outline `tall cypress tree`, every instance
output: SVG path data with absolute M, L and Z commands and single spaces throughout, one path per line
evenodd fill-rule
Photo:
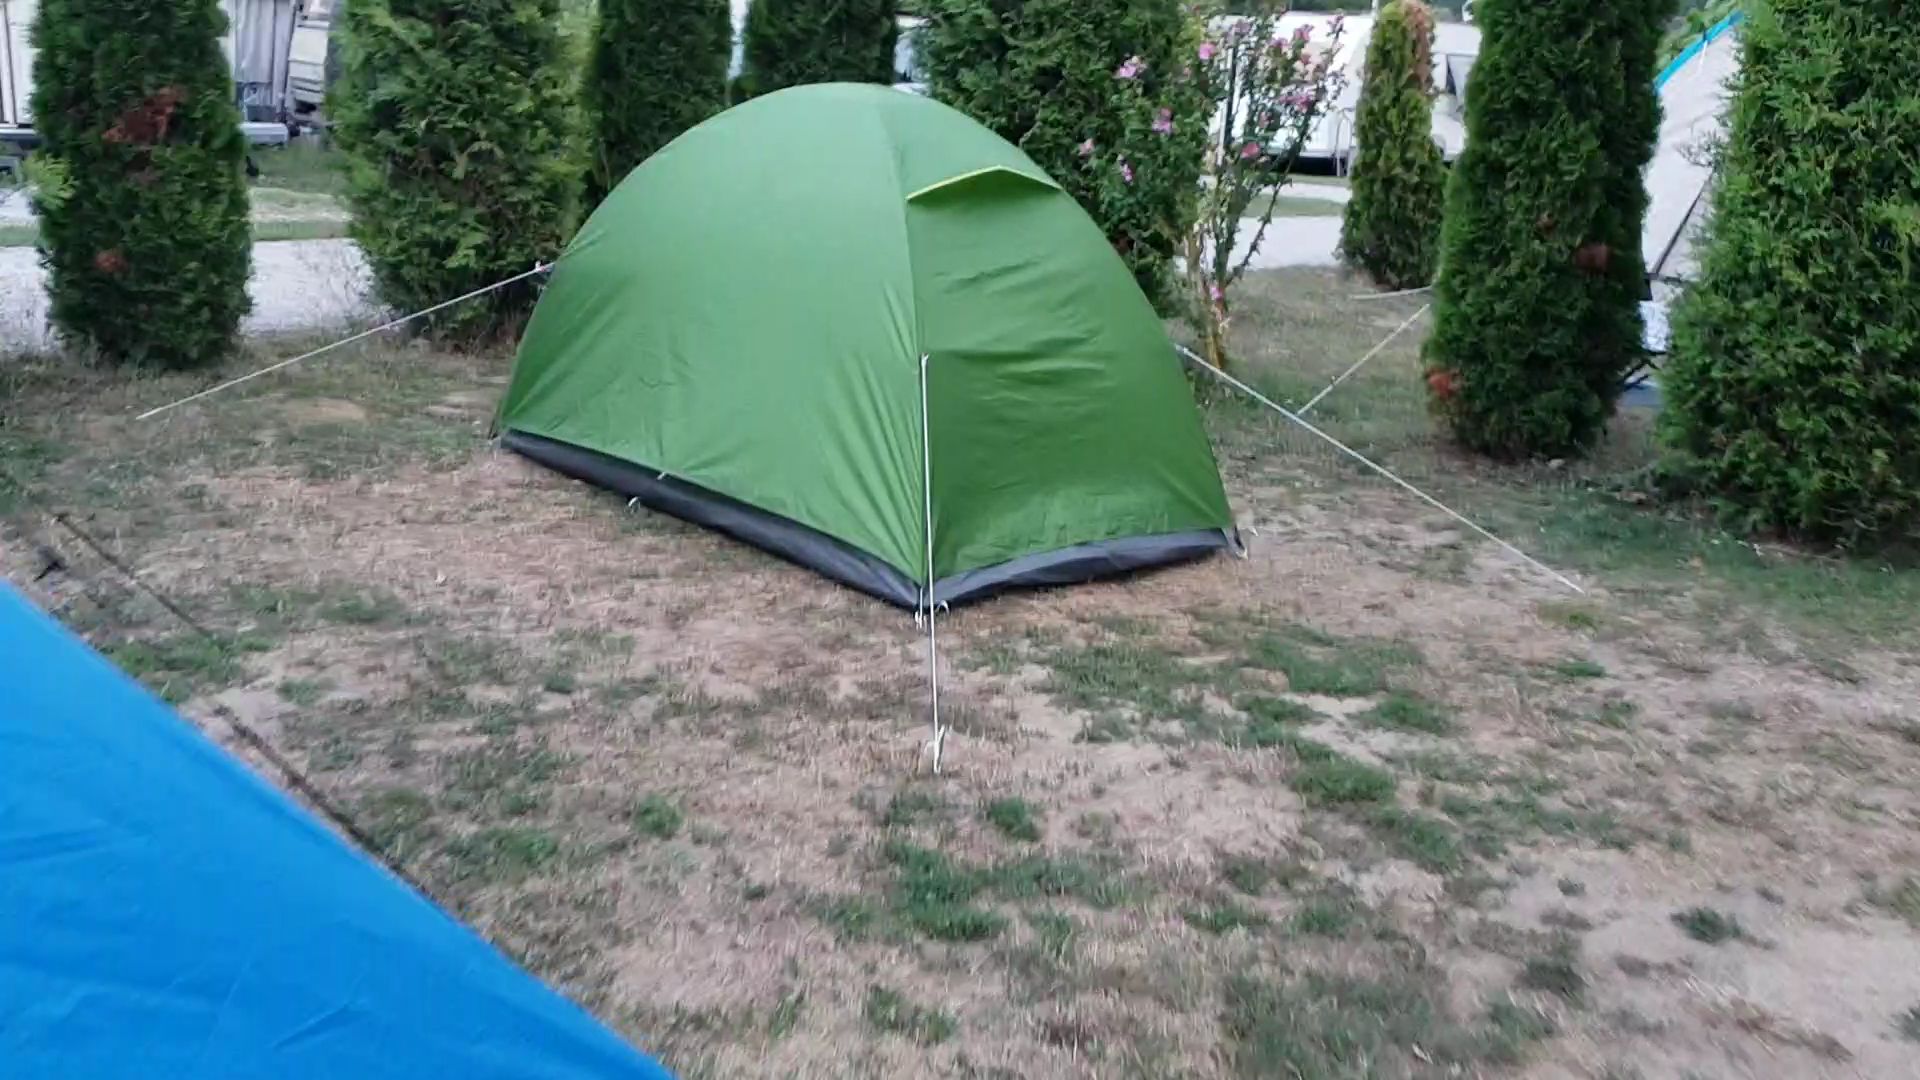
M 40 178 L 36 200 L 54 324 L 65 338 L 119 361 L 167 367 L 186 367 L 218 360 L 231 349 L 240 318 L 247 310 L 250 241 L 243 165 L 245 152 L 229 69 L 218 43 L 224 20 L 216 0 L 42 0 L 33 35 L 38 48 L 32 105 L 43 144 L 36 157 Z
M 1678 472 L 1744 525 L 1846 543 L 1900 535 L 1920 524 L 1920 82 L 1920 36 L 1914 35 L 1910 6 L 1898 0 L 1773 0 L 1751 6 L 1744 31 L 1744 57 L 1697 281 L 1678 303 L 1673 320 L 1673 355 L 1663 374 L 1663 433 Z
M 1637 303 L 1644 271 L 1640 240 L 1645 201 L 1641 175 L 1657 139 L 1658 108 L 1652 78 L 1659 31 L 1672 0 L 1485 0 L 1475 8 L 1484 38 L 1467 105 L 1467 143 L 1449 182 L 1435 295 L 1436 329 L 1427 347 L 1428 382 L 1435 406 L 1461 445 L 1502 458 L 1582 452 L 1603 432 L 1624 377 L 1639 361 L 1641 324 Z
M 1432 75 L 1433 13 L 1421 0 L 1394 0 L 1377 17 L 1368 49 L 1355 131 L 1360 153 L 1352 174 L 1352 197 L 1345 214 L 1341 244 L 1345 257 L 1388 288 L 1399 289 L 1429 284 L 1437 259 L 1446 174 L 1443 156 L 1432 137 Z
M 369 261 L 379 299 L 410 312 L 499 281 L 558 255 L 576 223 L 579 194 L 579 148 L 574 83 L 557 26 L 557 0 L 352 0 L 346 12 L 344 74 L 328 99 L 337 142 L 348 158 L 352 234 Z M 437 315 L 427 332 L 452 340 L 473 340 L 516 329 L 537 297 L 535 282 L 525 281 Z
M 752 0 L 745 27 L 742 89 L 751 94 L 764 94 L 795 85 L 826 82 L 856 82 L 889 83 L 893 82 L 897 6 L 895 0 Z
M 731 38 L 728 0 L 600 0 L 583 92 L 592 140 L 587 177 L 587 209 L 593 208 L 633 168 L 671 140 L 724 108 Z

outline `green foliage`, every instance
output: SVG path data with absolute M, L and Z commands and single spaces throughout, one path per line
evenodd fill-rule
M 1746 933 L 1737 918 L 1730 914 L 1709 907 L 1695 907 L 1674 913 L 1670 919 L 1691 938 L 1703 943 L 1715 945 L 1744 938 Z
M 1527 988 L 1555 994 L 1570 1001 L 1581 1001 L 1589 984 L 1583 972 L 1577 945 L 1570 941 L 1562 941 L 1548 953 L 1530 958 L 1525 962 L 1519 977 L 1520 985 Z
M 1484 37 L 1467 106 L 1467 143 L 1449 182 L 1435 297 L 1436 327 L 1425 352 L 1433 404 L 1462 446 L 1503 458 L 1580 453 L 1596 440 L 1610 416 L 1624 376 L 1641 361 L 1642 324 L 1638 308 L 1644 277 L 1641 236 L 1646 200 L 1642 174 L 1657 138 L 1658 106 L 1653 84 L 1658 36 L 1672 0 L 1484 0 L 1475 10 Z
M 1388 772 L 1360 761 L 1342 756 L 1336 756 L 1329 759 L 1306 763 L 1292 777 L 1293 788 L 1310 801 L 1329 804 L 1382 802 L 1392 797 L 1396 787 L 1394 777 Z
M 1453 721 L 1445 710 L 1417 695 L 1405 692 L 1394 692 L 1374 707 L 1358 715 L 1356 719 L 1368 726 L 1394 730 L 1439 735 L 1447 734 L 1453 730 Z
M 419 310 L 510 277 L 558 256 L 574 228 L 579 190 L 579 156 L 572 79 L 557 26 L 557 0 L 355 0 L 345 12 L 343 75 L 329 101 L 336 139 L 349 160 L 348 199 L 354 215 L 351 234 L 367 257 L 380 301 L 404 311 Z M 435 316 L 427 332 L 446 339 L 469 342 L 516 331 L 537 298 L 537 282 L 531 278 Z
M 1352 197 L 1345 214 L 1341 245 L 1345 258 L 1389 289 L 1426 286 L 1432 279 L 1437 259 L 1446 174 L 1443 156 L 1432 137 L 1431 53 L 1433 41 L 1433 12 L 1420 0 L 1393 0 L 1376 19 L 1367 54 L 1365 77 L 1355 123 L 1355 138 L 1361 150 L 1352 173 Z
M 1660 47 L 1659 61 L 1662 66 L 1670 62 L 1707 31 L 1735 12 L 1752 6 L 1751 0 L 1681 0 L 1680 10 L 1670 22 Z
M 169 702 L 179 703 L 198 693 L 240 682 L 246 673 L 240 658 L 246 653 L 264 651 L 268 646 L 263 642 L 247 638 L 210 637 L 195 633 L 183 633 L 178 635 L 150 640 L 124 642 L 108 648 L 105 654 L 130 675 L 140 680 Z
M 1904 1038 L 1913 1042 L 1920 1042 L 1920 1005 L 1915 1005 L 1898 1015 L 1895 1019 L 1895 1027 Z
M 879 1031 L 901 1035 L 924 1045 L 932 1045 L 947 1041 L 957 1032 L 958 1026 L 954 1017 L 947 1012 L 915 1004 L 898 992 L 878 985 L 869 988 L 863 1007 L 863 1015 L 870 1025 Z
M 647 795 L 635 805 L 631 815 L 632 826 L 638 833 L 659 839 L 670 839 L 678 833 L 684 821 L 683 813 L 673 802 L 660 795 Z
M 1268 918 L 1260 913 L 1246 908 L 1229 900 L 1206 908 L 1189 909 L 1182 914 L 1183 920 L 1190 926 L 1204 933 L 1217 936 L 1229 933 L 1237 929 L 1256 930 L 1266 926 L 1269 922 Z
M 984 809 L 984 816 L 991 825 L 1008 838 L 1022 841 L 1035 842 L 1041 839 L 1040 812 L 1027 800 L 1017 797 L 1012 797 L 989 802 Z
M 585 209 L 595 207 L 634 167 L 683 132 L 726 107 L 726 78 L 731 46 L 731 25 L 727 0 L 599 0 L 582 95 L 591 134 Z
M 795 85 L 831 82 L 892 83 L 894 76 L 894 56 L 897 31 L 895 0 L 757 0 L 749 7 L 744 34 L 744 69 L 736 92 L 738 97 L 764 94 Z
M 1198 29 L 1176 0 L 932 0 L 919 40 L 933 95 L 976 119 L 1022 149 L 1089 212 L 1152 299 L 1166 301 L 1169 269 L 1194 221 L 1208 118 L 1203 93 L 1185 74 L 1197 59 Z M 1165 130 L 1154 130 L 1167 109 Z
M 1311 25 L 1287 33 L 1281 32 L 1282 5 L 1264 4 L 1253 15 L 1218 26 L 1210 24 L 1196 52 L 1195 75 L 1208 117 L 1219 117 L 1203 160 L 1203 181 L 1187 270 L 1204 359 L 1223 370 L 1229 363 L 1226 342 L 1231 292 L 1262 244 L 1283 187 L 1305 141 L 1343 85 L 1344 77 L 1322 59 L 1340 49 L 1340 28 L 1316 41 Z
M 225 21 L 216 0 L 176 0 L 163 4 L 82 0 L 43 0 L 32 33 L 37 46 L 33 107 L 42 144 L 33 169 L 53 323 L 65 338 L 115 361 L 173 369 L 213 363 L 231 352 L 240 318 L 250 307 L 246 292 L 251 245 L 243 165 L 245 147 L 219 38 Z
M 1777 0 L 1758 7 L 1746 23 L 1743 74 L 1736 94 L 1698 281 L 1674 311 L 1673 359 L 1662 380 L 1668 403 L 1663 430 L 1675 476 L 1710 498 L 1740 527 L 1783 530 L 1814 539 L 1850 544 L 1902 535 L 1920 519 L 1920 228 L 1920 40 L 1912 33 L 1911 10 L 1891 1 Z

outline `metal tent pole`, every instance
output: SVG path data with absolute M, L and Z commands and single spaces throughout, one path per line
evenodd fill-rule
M 946 730 L 940 722 L 939 702 L 937 637 L 935 626 L 936 613 L 931 476 L 931 455 L 928 380 L 928 354 L 922 354 L 920 366 L 920 378 L 923 457 L 923 492 L 926 588 L 924 596 L 931 720 L 933 731 L 931 744 L 932 772 L 939 775 Z

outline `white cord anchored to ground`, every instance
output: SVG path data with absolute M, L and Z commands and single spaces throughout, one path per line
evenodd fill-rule
M 1422 294 L 1431 291 L 1432 285 L 1418 287 L 1381 293 L 1371 293 L 1351 295 L 1348 299 L 1355 301 L 1370 301 L 1392 299 Z
M 940 772 L 946 729 L 941 723 L 939 710 L 938 661 L 935 621 L 936 610 L 931 475 L 931 461 L 928 380 L 928 356 L 923 353 L 920 365 L 923 450 L 923 503 L 925 514 L 925 559 L 926 585 L 924 614 L 927 633 L 927 649 L 931 720 L 933 732 L 930 744 L 932 771 L 937 776 Z
M 1338 376 L 1297 411 L 1299 415 L 1304 416 L 1318 403 L 1338 386 L 1381 352 L 1394 340 L 1430 309 L 1430 305 L 1424 305 L 1383 339 L 1371 350 Z
M 1176 343 L 1176 348 L 1191 364 L 1244 393 L 1333 447 L 1342 454 L 1354 460 L 1518 558 L 1564 585 L 1577 594 L 1585 595 L 1585 590 L 1565 575 L 1549 567 L 1380 465 L 1346 445 L 1240 380 L 1215 367 L 1190 349 Z
M 552 268 L 553 263 L 539 263 L 529 270 L 419 311 L 409 314 L 335 342 L 227 381 L 207 389 L 139 414 L 135 420 L 145 420 L 184 405 L 341 347 L 364 339 L 545 272 Z

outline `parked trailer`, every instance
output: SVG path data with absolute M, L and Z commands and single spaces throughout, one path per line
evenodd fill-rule
M 322 64 L 328 11 L 338 3 L 327 0 L 222 0 L 221 6 L 229 21 L 220 43 L 234 75 L 235 101 L 241 112 L 242 130 L 253 144 L 281 144 L 288 140 L 289 126 L 318 104 L 318 95 L 297 93 L 289 77 L 300 69 L 295 53 L 296 41 L 312 37 L 314 22 L 319 25 Z M 0 0 L 0 142 L 28 148 L 38 142 L 31 111 L 35 49 L 31 38 L 39 0 Z
M 1374 25 L 1373 16 L 1290 12 L 1281 17 L 1275 31 L 1285 37 L 1303 30 L 1309 34 L 1317 55 L 1324 56 L 1334 38 L 1333 27 L 1337 19 L 1342 28 L 1336 49 L 1326 63 L 1341 76 L 1341 87 L 1299 146 L 1298 161 L 1321 166 L 1343 174 L 1349 171 L 1360 149 L 1355 130 L 1359 99 L 1365 75 L 1365 57 Z M 1438 22 L 1431 56 L 1434 91 L 1432 138 L 1448 162 L 1455 160 L 1465 145 L 1465 101 L 1468 77 L 1480 49 L 1480 28 L 1464 22 Z M 1243 17 L 1223 16 L 1213 20 L 1214 33 L 1223 35 Z M 1269 150 L 1283 154 L 1291 141 L 1290 135 L 1277 138 Z M 1216 130 L 1224 118 L 1215 116 Z

